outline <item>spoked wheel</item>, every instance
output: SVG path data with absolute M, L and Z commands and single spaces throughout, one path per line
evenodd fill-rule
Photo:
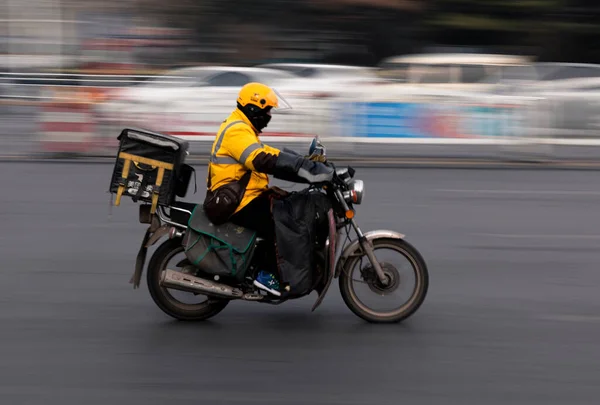
M 147 273 L 147 282 L 150 294 L 154 301 L 161 310 L 170 316 L 179 320 L 190 321 L 198 321 L 207 319 L 216 315 L 222 311 L 228 304 L 230 300 L 210 297 L 202 295 L 167 288 L 160 286 L 160 280 L 162 272 L 168 268 L 177 271 L 188 272 L 191 270 L 188 264 L 181 241 L 176 239 L 166 241 L 157 249 L 150 260 Z
M 349 259 L 343 269 L 339 280 L 341 294 L 345 303 L 356 315 L 369 322 L 378 323 L 390 323 L 399 322 L 411 316 L 421 305 L 425 299 L 428 290 L 429 280 L 428 270 L 425 262 L 417 250 L 406 241 L 394 239 L 377 239 L 372 241 L 375 255 L 388 281 L 385 285 L 380 281 L 367 256 L 354 257 Z

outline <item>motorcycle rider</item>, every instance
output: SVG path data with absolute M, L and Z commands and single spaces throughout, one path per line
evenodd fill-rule
M 208 189 L 209 193 L 234 183 L 243 183 L 244 173 L 251 171 L 239 203 L 228 220 L 236 225 L 255 230 L 258 236 L 265 239 L 268 250 L 267 255 L 269 263 L 265 264 L 266 269 L 259 271 L 254 281 L 254 285 L 276 296 L 281 295 L 278 277 L 275 244 L 275 226 L 271 211 L 271 199 L 275 192 L 269 186 L 269 175 L 284 180 L 300 183 L 310 183 L 331 181 L 333 177 L 333 169 L 322 163 L 312 161 L 287 150 L 282 151 L 261 142 L 259 136 L 272 118 L 271 111 L 279 107 L 280 101 L 287 104 L 272 88 L 260 83 L 249 83 L 242 87 L 238 95 L 236 108 L 221 125 L 213 144 L 209 166 Z M 219 205 L 227 202 L 216 200 Z

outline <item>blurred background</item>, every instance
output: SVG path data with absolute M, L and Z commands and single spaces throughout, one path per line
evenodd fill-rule
M 600 231 L 600 178 L 597 174 L 600 139 L 600 3 L 596 0 L 0 0 L 0 322 L 0 404 L 195 404 L 378 405 L 454 403 L 464 405 L 564 405 L 597 403 L 600 396 L 600 294 Z M 294 109 L 277 112 L 262 136 L 263 142 L 305 153 L 312 137 L 319 134 L 335 164 L 350 162 L 365 185 L 365 197 L 355 217 L 363 230 L 389 229 L 406 235 L 426 260 L 432 280 L 425 304 L 405 323 L 384 328 L 365 324 L 347 309 L 334 282 L 321 308 L 310 313 L 316 295 L 277 307 L 234 302 L 214 320 L 192 324 L 171 321 L 154 305 L 145 287 L 134 291 L 129 281 L 146 227 L 138 221 L 137 205 L 128 199 L 110 211 L 108 190 L 121 129 L 136 126 L 189 139 L 192 163 L 197 170 L 198 193 L 189 192 L 186 201 L 202 202 L 208 152 L 220 124 L 234 108 L 239 88 L 252 80 L 273 85 Z M 402 268 L 403 295 L 412 285 L 409 268 Z M 275 185 L 291 190 L 290 183 L 274 181 Z
M 552 157 L 585 155 L 594 146 L 600 125 L 600 49 L 599 6 L 591 0 L 495 0 L 491 1 L 459 0 L 189 0 L 105 0 L 4 0 L 0 5 L 0 111 L 3 124 L 0 132 L 4 155 L 112 156 L 121 127 L 138 126 L 188 138 L 193 144 L 193 154 L 202 157 L 222 119 L 233 109 L 236 91 L 248 81 L 261 81 L 276 87 L 294 109 L 277 117 L 265 133 L 268 142 L 293 143 L 315 135 L 328 138 L 331 153 L 347 156 L 382 157 L 465 154 Z

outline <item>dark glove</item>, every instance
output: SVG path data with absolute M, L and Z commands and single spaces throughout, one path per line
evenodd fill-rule
M 299 183 L 318 183 L 332 181 L 334 173 L 333 169 L 323 163 L 311 161 L 298 155 L 287 153 L 282 151 L 278 156 L 273 173 L 273 177 L 283 180 Z

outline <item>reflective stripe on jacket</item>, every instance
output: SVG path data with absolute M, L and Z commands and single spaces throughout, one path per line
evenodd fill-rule
M 211 151 L 211 191 L 231 182 L 239 180 L 247 170 L 251 170 L 252 174 L 242 201 L 235 212 L 237 212 L 243 208 L 255 198 L 268 189 L 269 185 L 269 177 L 267 173 L 271 173 L 280 150 L 261 143 L 256 130 L 242 112 L 237 109 L 221 124 Z

